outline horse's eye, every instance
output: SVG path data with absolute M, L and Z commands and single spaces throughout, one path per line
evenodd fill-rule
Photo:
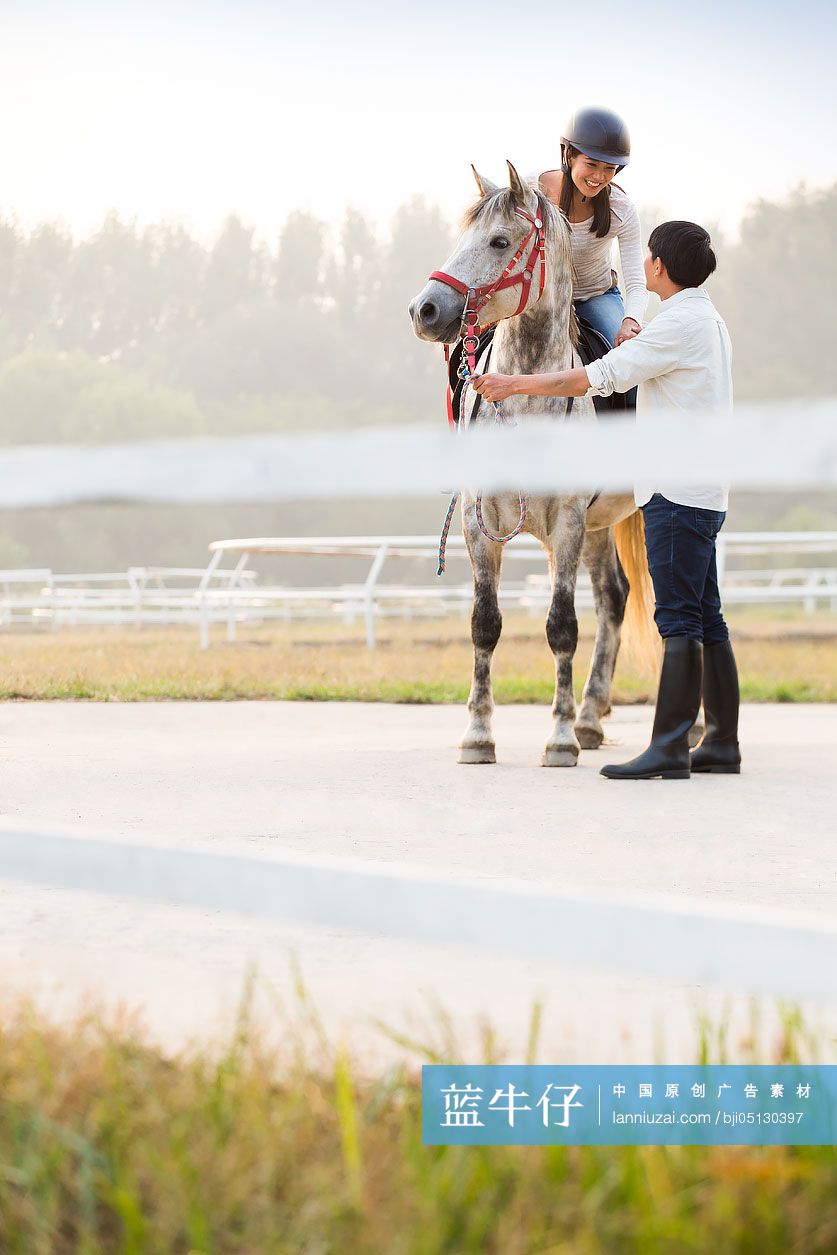
M 505 249 L 509 247 L 509 241 L 507 237 L 499 235 L 490 240 L 491 247 L 500 250 Z

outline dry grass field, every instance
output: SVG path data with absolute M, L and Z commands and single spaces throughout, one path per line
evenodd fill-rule
M 195 628 L 143 629 L 85 628 L 38 634 L 3 634 L 0 638 L 0 697 L 4 699 L 75 699 L 104 701 L 273 699 L 438 702 L 466 700 L 470 680 L 471 650 L 467 618 L 446 620 L 386 621 L 379 625 L 379 645 L 372 651 L 365 646 L 361 625 L 315 622 L 242 627 L 237 644 L 226 643 L 223 627 L 214 627 L 212 648 L 200 651 Z M 732 618 L 745 701 L 837 701 L 837 615 L 823 612 L 813 616 L 747 611 Z M 554 668 L 540 618 L 508 612 L 495 660 L 495 696 L 499 703 L 551 702 Z M 639 673 L 624 656 L 617 667 L 614 697 L 618 703 L 652 700 L 655 688 L 654 677 Z M 583 618 L 576 670 L 577 689 L 581 689 L 592 646 L 592 619 Z

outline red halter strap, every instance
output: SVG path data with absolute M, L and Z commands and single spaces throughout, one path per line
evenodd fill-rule
M 534 217 L 518 207 L 514 212 L 531 223 L 531 228 L 522 243 L 497 280 L 492 283 L 473 288 L 445 272 L 435 270 L 428 278 L 444 283 L 467 297 L 462 319 L 461 330 L 464 351 L 470 371 L 474 374 L 480 333 L 479 314 L 494 294 L 506 288 L 521 284 L 520 300 L 514 316 L 521 314 L 528 305 L 535 265 L 540 262 L 538 301 L 543 294 L 545 283 L 545 239 L 541 216 Z M 512 274 L 516 265 L 522 258 L 531 240 L 532 246 L 521 270 Z

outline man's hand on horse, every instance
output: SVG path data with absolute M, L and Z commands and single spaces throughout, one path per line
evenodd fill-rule
M 474 376 L 471 381 L 471 386 L 489 402 L 500 402 L 514 393 L 517 376 L 497 373 L 490 373 L 482 375 Z

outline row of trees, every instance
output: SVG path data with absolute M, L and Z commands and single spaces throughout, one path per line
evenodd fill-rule
M 439 420 L 442 378 L 438 354 L 413 340 L 405 304 L 448 252 L 454 230 L 434 208 L 417 198 L 401 208 L 383 236 L 357 211 L 349 211 L 334 238 L 310 213 L 291 213 L 272 248 L 237 218 L 229 217 L 212 246 L 204 246 L 179 225 L 138 226 L 111 214 L 92 237 L 76 242 L 64 228 L 46 223 L 27 233 L 12 220 L 0 220 L 0 441 L 101 439 L 175 433 L 257 431 L 298 424 L 309 426 L 378 421 Z M 837 276 L 837 186 L 819 193 L 800 189 L 782 203 L 759 203 L 748 213 L 738 241 L 718 240 L 719 268 L 710 288 L 733 336 L 739 398 L 837 392 L 837 356 L 832 352 L 830 315 Z
M 837 183 L 819 192 L 799 187 L 782 202 L 761 201 L 752 207 L 742 223 L 740 237 L 734 244 L 719 240 L 718 269 L 709 286 L 715 303 L 728 323 L 733 344 L 736 391 L 739 399 L 766 399 L 797 396 L 837 396 L 837 355 L 833 350 L 835 293 L 837 286 Z
M 127 437 L 164 431 L 255 430 L 293 422 L 371 421 L 396 414 L 415 419 L 426 415 L 426 403 L 438 396 L 439 360 L 411 336 L 405 305 L 428 271 L 445 258 L 453 234 L 438 212 L 417 198 L 396 214 L 386 238 L 379 238 L 363 215 L 350 210 L 333 242 L 322 223 L 306 213 L 290 214 L 273 250 L 236 217 L 229 217 L 212 246 L 203 246 L 178 225 L 138 226 L 111 214 L 93 237 L 76 244 L 64 229 L 46 223 L 28 234 L 8 220 L 0 223 L 0 439 L 97 438 L 107 426 Z

